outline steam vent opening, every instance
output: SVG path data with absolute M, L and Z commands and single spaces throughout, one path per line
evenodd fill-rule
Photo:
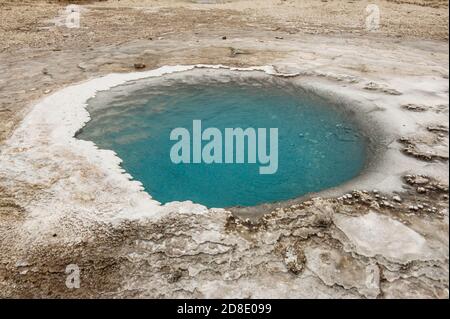
M 141 182 L 148 193 L 156 200 L 162 203 L 188 200 L 211 207 L 251 206 L 291 199 L 336 186 L 357 176 L 366 165 L 367 149 L 366 139 L 350 116 L 342 108 L 295 85 L 288 79 L 279 78 L 259 72 L 245 72 L 218 70 L 195 70 L 187 72 L 177 73 L 132 82 L 99 93 L 87 103 L 91 119 L 77 135 L 79 139 L 93 141 L 99 148 L 113 150 L 123 161 L 121 165 L 135 179 Z M 176 163 L 171 156 L 174 146 L 180 139 L 170 139 L 175 128 L 182 128 L 189 133 L 189 162 Z M 244 135 L 244 153 L 240 154 L 236 139 L 232 141 L 232 163 L 226 163 L 227 149 L 226 133 L 227 129 L 253 129 L 254 135 Z M 201 134 L 211 127 L 217 135 L 200 141 L 200 163 L 195 162 L 195 152 L 199 146 L 195 131 L 195 124 L 201 124 Z M 277 157 L 271 148 L 274 144 L 270 134 L 270 128 L 277 128 Z M 201 154 L 209 151 L 210 155 L 222 158 L 221 163 L 205 161 Z M 205 147 L 214 138 L 221 137 L 213 152 Z M 265 174 L 260 171 L 267 169 L 272 164 L 272 171 Z M 244 164 L 236 161 L 239 156 L 244 159 Z M 262 150 L 264 143 L 258 144 L 265 139 L 266 149 Z

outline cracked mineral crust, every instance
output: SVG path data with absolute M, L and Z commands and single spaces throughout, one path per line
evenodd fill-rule
M 383 26 L 373 34 L 364 28 L 364 4 L 340 1 L 230 1 L 208 5 L 187 1 L 149 1 L 113 0 L 82 3 L 82 28 L 69 30 L 61 24 L 65 7 L 61 1 L 0 2 L 0 210 L 0 298 L 282 298 L 449 298 L 448 133 L 448 5 L 447 1 L 381 1 Z M 361 124 L 372 146 L 368 167 L 356 178 L 338 187 L 289 201 L 248 208 L 212 209 L 188 201 L 160 204 L 120 167 L 120 160 L 112 150 L 100 150 L 91 142 L 73 138 L 89 119 L 85 104 L 96 92 L 159 72 L 231 72 L 230 68 L 265 72 L 342 103 Z M 65 280 L 75 264 L 80 274 L 79 288 L 70 288 Z

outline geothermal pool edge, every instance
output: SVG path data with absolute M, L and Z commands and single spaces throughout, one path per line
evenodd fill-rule
M 397 139 L 416 130 L 416 120 L 405 115 L 408 111 L 398 107 L 399 99 L 406 100 L 407 92 L 402 96 L 383 91 L 362 88 L 363 80 L 354 84 L 354 78 L 336 79 L 335 75 L 319 76 L 297 71 L 290 65 L 287 69 L 294 72 L 279 72 L 280 65 L 244 68 L 237 68 L 220 65 L 181 65 L 163 67 L 149 71 L 109 75 L 69 86 L 46 97 L 35 105 L 3 147 L 0 162 L 4 174 L 14 177 L 23 174 L 22 180 L 30 185 L 39 183 L 44 191 L 24 205 L 30 214 L 15 234 L 20 245 L 15 260 L 17 265 L 26 265 L 35 256 L 38 263 L 46 263 L 47 258 L 39 249 L 20 253 L 23 247 L 32 247 L 38 243 L 49 245 L 63 257 L 61 264 L 79 262 L 86 271 L 93 271 L 82 257 L 84 244 L 94 248 L 104 247 L 94 258 L 100 265 L 110 258 L 127 270 L 111 271 L 111 282 L 119 281 L 123 288 L 116 295 L 127 296 L 134 289 L 142 289 L 140 296 L 157 296 L 152 285 L 160 286 L 163 295 L 182 297 L 190 295 L 180 286 L 201 290 L 205 297 L 253 296 L 258 297 L 290 296 L 305 297 L 336 296 L 344 298 L 354 296 L 374 298 L 387 291 L 394 296 L 399 293 L 394 289 L 403 283 L 398 276 L 406 276 L 415 282 L 416 270 L 403 267 L 414 262 L 429 278 L 441 278 L 448 267 L 448 245 L 442 237 L 449 219 L 444 206 L 426 224 L 417 216 L 408 215 L 417 195 L 405 194 L 403 175 L 416 171 L 427 173 L 439 172 L 446 163 L 421 161 L 402 153 L 402 145 Z M 262 71 L 272 75 L 288 77 L 290 81 L 325 98 L 340 101 L 358 118 L 359 122 L 383 149 L 363 174 L 343 185 L 297 201 L 256 207 L 258 220 L 240 219 L 224 209 L 211 209 L 189 202 L 172 202 L 162 206 L 143 191 L 140 183 L 132 180 L 120 166 L 121 161 L 113 151 L 98 149 L 93 142 L 77 140 L 74 136 L 90 118 L 86 108 L 88 100 L 98 92 L 131 81 L 172 72 L 187 72 L 196 68 L 228 69 L 238 71 Z M 410 219 L 408 225 L 391 211 L 392 195 L 401 195 L 401 203 L 395 203 L 400 215 Z M 442 196 L 439 184 L 429 177 L 428 187 L 432 196 Z M 347 260 L 356 273 L 350 274 L 339 268 L 339 260 Z M 431 281 L 441 297 L 447 283 Z M 320 261 L 324 253 L 333 262 L 324 266 Z M 248 269 L 262 276 L 246 280 Z M 134 281 L 147 276 L 152 278 L 151 283 Z M 109 283 L 100 293 L 107 295 L 112 287 Z M 218 279 L 210 273 L 218 270 L 222 279 Z M 374 278 L 375 284 L 367 284 L 368 278 Z M 358 215 L 349 211 L 351 207 L 358 210 Z M 227 266 L 231 259 L 240 261 Z M 387 279 L 381 279 L 381 268 Z M 212 277 L 217 285 L 209 285 Z M 399 91 L 407 86 L 398 85 Z M 247 217 L 256 216 L 252 211 Z M 264 289 L 275 284 L 272 289 Z
M 281 73 L 276 71 L 274 67 L 269 65 L 256 67 L 243 68 L 231 67 L 223 65 L 186 65 L 164 66 L 150 71 L 119 74 L 112 74 L 89 80 L 79 84 L 72 85 L 52 94 L 33 106 L 30 112 L 9 141 L 24 139 L 20 134 L 27 134 L 31 136 L 42 136 L 36 123 L 43 122 L 51 128 L 51 139 L 53 143 L 58 144 L 62 143 L 77 149 L 79 154 L 85 156 L 88 162 L 101 167 L 106 174 L 111 174 L 111 179 L 116 180 L 121 187 L 125 186 L 136 201 L 135 205 L 139 208 L 143 217 L 152 215 L 163 211 L 164 206 L 171 207 L 175 205 L 181 209 L 194 206 L 201 211 L 208 209 L 199 203 L 192 203 L 191 201 L 171 202 L 162 205 L 151 197 L 149 193 L 144 191 L 140 181 L 136 180 L 119 165 L 122 161 L 113 150 L 98 149 L 94 142 L 76 139 L 76 135 L 90 119 L 90 115 L 86 108 L 89 100 L 95 96 L 97 92 L 106 91 L 114 87 L 133 81 L 149 78 L 154 78 L 173 73 L 187 73 L 192 70 L 197 69 L 226 70 L 238 72 L 259 71 L 272 76 L 292 79 L 292 84 L 306 91 L 310 91 L 319 97 L 335 104 L 339 101 L 340 112 L 351 111 L 353 119 L 364 133 L 370 135 L 368 161 L 362 172 L 352 179 L 337 186 L 304 196 L 274 203 L 259 204 L 254 207 L 282 205 L 314 196 L 343 194 L 354 189 L 367 187 L 374 184 L 374 172 L 384 171 L 385 176 L 393 175 L 392 170 L 387 170 L 382 166 L 385 161 L 386 151 L 381 140 L 385 140 L 393 133 L 386 129 L 389 119 L 371 115 L 374 108 L 371 103 L 350 90 L 346 92 L 340 85 L 327 85 L 299 72 L 295 73 Z M 401 189 L 391 184 L 391 189 Z M 123 218 L 127 218 L 126 214 L 121 214 Z M 236 208 L 232 211 L 236 212 L 240 209 Z M 132 212 L 129 217 L 136 216 Z M 209 207 L 215 209 L 223 209 L 219 208 Z

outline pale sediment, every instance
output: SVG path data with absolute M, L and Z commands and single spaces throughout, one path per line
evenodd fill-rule
M 176 40 L 137 42 L 86 54 L 82 70 L 76 66 L 67 70 L 48 69 L 54 78 L 72 82 L 94 78 L 56 91 L 36 103 L 11 136 L 1 145 L 0 166 L 0 231 L 0 293 L 2 297 L 201 297 L 321 297 L 348 298 L 377 297 L 381 298 L 408 297 L 448 298 L 448 45 L 440 42 L 409 41 L 405 42 L 367 38 L 289 35 L 284 39 L 275 39 L 259 33 L 261 42 L 253 40 L 259 34 L 251 33 L 226 44 L 246 54 L 232 55 L 220 39 L 205 38 L 203 43 Z M 339 187 L 309 199 L 267 207 L 263 205 L 257 211 L 267 213 L 258 220 L 246 220 L 221 209 L 210 209 L 187 202 L 160 206 L 119 168 L 120 160 L 110 151 L 97 149 L 93 143 L 77 140 L 73 136 L 89 118 L 84 103 L 97 92 L 128 81 L 174 71 L 192 71 L 195 65 L 204 62 L 215 65 L 222 64 L 259 69 L 267 72 L 293 75 L 291 81 L 322 96 L 341 102 L 363 124 L 363 129 L 374 137 L 381 150 L 362 176 Z M 147 55 L 160 56 L 165 65 L 185 64 L 143 72 L 105 75 L 119 69 L 146 50 Z M 65 286 L 65 267 L 70 264 L 79 264 L 82 273 L 80 289 L 71 290 Z M 51 65 L 50 61 L 66 61 L 76 53 L 61 52 L 41 59 L 41 63 Z M 40 71 L 40 66 L 28 65 L 28 72 Z M 28 91 L 25 78 L 17 87 Z

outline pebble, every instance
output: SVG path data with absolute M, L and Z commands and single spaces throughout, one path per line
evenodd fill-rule
M 426 189 L 422 187 L 418 187 L 417 190 L 417 192 L 421 194 L 426 193 Z
M 402 202 L 402 200 L 400 196 L 396 195 L 395 194 L 392 199 L 397 202 L 400 203 Z
M 423 184 L 421 185 L 429 183 L 429 179 L 422 176 L 417 176 L 414 181 L 415 184 Z
M 87 67 L 86 64 L 82 63 L 80 63 L 76 66 L 79 68 L 84 71 L 88 68 Z
M 16 262 L 15 265 L 17 267 L 26 267 L 30 265 L 27 261 L 24 261 L 20 260 Z
M 381 205 L 386 207 L 395 208 L 395 206 L 391 203 L 385 200 L 381 202 Z
M 142 69 L 146 67 L 147 66 L 143 63 L 135 63 L 134 66 L 135 69 Z

